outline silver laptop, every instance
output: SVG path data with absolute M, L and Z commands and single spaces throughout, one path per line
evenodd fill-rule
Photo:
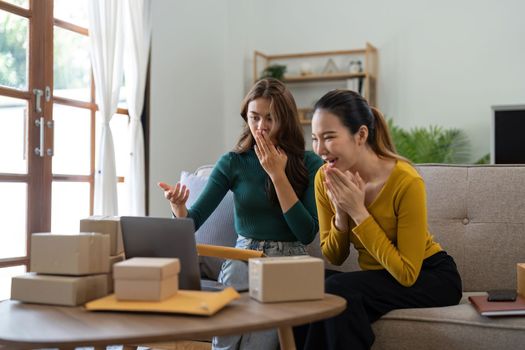
M 193 220 L 185 218 L 164 218 L 142 217 L 128 217 L 124 216 L 120 218 L 121 222 L 123 240 L 126 259 L 137 257 L 174 257 L 179 258 L 181 265 L 181 270 L 179 276 L 179 285 L 180 289 L 201 290 L 201 283 L 198 256 L 196 248 L 195 233 Z M 214 281 L 208 281 L 203 284 L 203 289 L 212 290 L 216 290 L 224 288 L 222 285 Z

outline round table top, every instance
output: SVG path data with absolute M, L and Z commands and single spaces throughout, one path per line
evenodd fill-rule
M 249 297 L 248 293 L 242 293 L 240 299 L 234 301 L 211 317 L 171 314 L 112 312 L 90 312 L 81 307 L 68 307 L 22 303 L 11 300 L 0 302 L 0 345 L 10 345 L 21 349 L 39 347 L 62 346 L 80 346 L 122 344 L 134 344 L 198 338 L 231 334 L 240 334 L 264 329 L 295 326 L 335 316 L 344 310 L 346 302 L 343 298 L 325 293 L 325 298 L 321 300 L 268 303 L 261 303 Z

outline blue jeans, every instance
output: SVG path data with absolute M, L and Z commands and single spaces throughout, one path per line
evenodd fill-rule
M 248 349 L 253 350 L 271 350 L 278 349 L 279 344 L 277 330 L 271 329 L 241 335 L 213 337 L 212 344 L 212 350 L 219 350 Z M 268 256 L 284 256 L 307 255 L 305 247 L 301 242 L 262 241 L 238 236 L 236 247 L 238 248 L 262 251 Z M 225 285 L 232 286 L 239 291 L 248 290 L 249 285 L 248 266 L 247 262 L 238 260 L 226 260 L 223 264 L 218 279 L 218 281 Z

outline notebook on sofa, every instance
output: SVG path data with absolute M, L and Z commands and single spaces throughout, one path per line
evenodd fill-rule
M 515 301 L 488 301 L 486 294 L 481 296 L 470 296 L 469 299 L 470 302 L 482 316 L 510 316 L 525 315 L 525 298 L 520 295 L 518 295 Z

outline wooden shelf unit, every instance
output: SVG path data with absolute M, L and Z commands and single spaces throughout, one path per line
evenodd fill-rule
M 319 82 L 323 82 L 348 81 L 352 79 L 361 78 L 364 90 L 364 96 L 372 106 L 376 106 L 376 101 L 377 95 L 376 90 L 378 67 L 378 58 L 377 49 L 367 42 L 365 48 L 361 49 L 296 53 L 268 55 L 259 51 L 254 51 L 253 64 L 253 76 L 254 82 L 259 79 L 263 70 L 267 67 L 273 64 L 283 64 L 285 61 L 287 67 L 293 67 L 291 74 L 285 74 L 283 80 L 287 84 L 305 84 Z M 297 72 L 298 68 L 302 64 L 308 64 L 309 61 L 318 63 L 322 61 L 327 63 L 330 60 L 349 60 L 353 58 L 360 58 L 362 65 L 362 72 L 356 73 L 351 72 L 343 67 L 339 67 L 338 71 L 327 73 L 323 73 L 323 65 L 316 65 L 309 74 L 301 74 Z M 300 112 L 301 122 L 306 125 L 310 123 L 310 119 L 305 119 L 301 117 L 307 114 L 308 108 L 298 108 L 304 112 Z
M 343 80 L 363 77 L 367 77 L 365 73 L 330 73 L 328 74 L 313 74 L 300 76 L 295 76 L 291 75 L 285 76 L 283 81 L 286 83 L 315 82 L 318 81 L 326 81 Z

